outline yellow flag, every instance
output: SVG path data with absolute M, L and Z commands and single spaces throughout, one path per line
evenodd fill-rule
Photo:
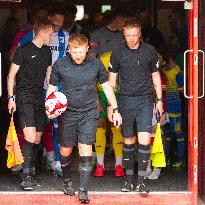
M 24 162 L 23 158 L 19 144 L 19 143 L 13 120 L 13 117 L 11 117 L 10 127 L 9 128 L 6 140 L 6 144 L 5 147 L 8 152 L 7 163 L 7 167 L 10 168 L 19 164 L 22 164 Z
M 151 152 L 151 157 L 150 157 L 152 161 L 152 166 L 157 167 L 166 167 L 166 163 L 165 158 L 163 146 L 161 133 L 160 122 L 157 123 L 156 135 L 154 139 L 154 140 Z

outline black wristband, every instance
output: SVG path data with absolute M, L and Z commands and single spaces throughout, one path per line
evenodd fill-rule
M 118 113 L 119 112 L 118 107 L 117 107 L 113 109 L 113 113 Z

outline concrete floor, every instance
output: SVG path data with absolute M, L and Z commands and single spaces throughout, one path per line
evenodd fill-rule
M 183 170 L 168 170 L 170 171 L 163 170 L 161 175 L 158 180 L 146 180 L 146 183 L 150 189 L 150 191 L 187 191 L 187 171 Z M 110 170 L 105 172 L 105 177 L 101 178 L 96 178 L 92 176 L 90 182 L 90 191 L 119 191 L 124 178 L 120 178 L 114 177 L 114 172 Z M 62 178 L 56 176 L 51 172 L 47 172 L 44 170 L 40 170 L 42 171 L 38 171 L 37 175 L 42 185 L 41 187 L 36 188 L 36 191 L 62 191 Z M 19 175 L 6 172 L 0 174 L 0 191 L 21 191 L 20 181 L 21 182 Z M 79 180 L 78 171 L 72 171 L 71 173 L 74 185 L 77 191 Z
M 159 179 L 157 180 L 146 180 L 146 183 L 149 187 L 151 192 L 158 192 L 156 191 L 163 192 L 167 191 L 170 192 L 183 191 L 187 191 L 187 173 L 185 169 L 177 170 L 171 169 L 173 170 L 168 170 L 164 169 Z M 120 188 L 124 178 L 120 178 L 114 177 L 114 172 L 110 169 L 110 170 L 106 171 L 105 177 L 99 178 L 91 177 L 90 184 L 90 191 L 96 192 L 110 192 L 108 191 L 116 192 L 120 192 Z M 62 191 L 63 186 L 62 185 L 62 178 L 56 176 L 51 172 L 47 172 L 44 170 L 39 170 L 37 175 L 42 185 L 41 187 L 37 187 L 33 190 L 40 193 L 43 192 L 57 192 Z M 0 173 L 0 193 L 9 192 L 18 192 L 22 190 L 20 184 L 21 182 L 19 174 L 14 174 L 4 171 L 6 172 Z M 75 189 L 77 192 L 79 182 L 78 171 L 74 170 L 71 173 Z M 199 205 L 205 205 L 200 198 L 199 199 Z

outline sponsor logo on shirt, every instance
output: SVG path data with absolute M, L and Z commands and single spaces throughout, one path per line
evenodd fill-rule
M 67 51 L 68 50 L 68 46 L 65 50 L 63 46 L 50 46 L 50 48 L 51 52 L 58 51 Z

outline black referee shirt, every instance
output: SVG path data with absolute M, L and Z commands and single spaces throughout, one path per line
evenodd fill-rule
M 96 79 L 102 84 L 108 81 L 108 74 L 104 66 L 99 59 L 92 57 L 88 57 L 83 64 L 78 65 L 73 63 L 69 55 L 61 59 L 59 59 L 54 63 L 50 79 L 50 85 L 57 86 L 60 82 L 62 86 L 62 91 L 67 97 L 69 105 L 69 111 L 78 111 L 82 112 L 91 110 L 97 107 L 96 94 Z
M 33 42 L 29 42 L 29 43 L 23 46 L 18 48 L 14 54 L 13 63 L 20 66 L 19 70 L 17 73 L 16 83 L 16 87 L 17 101 L 19 97 L 21 101 L 24 101 L 22 103 L 27 101 L 32 102 L 39 103 L 39 99 L 43 103 L 43 97 L 42 93 L 44 84 L 44 82 L 46 75 L 47 67 L 52 65 L 52 57 L 51 52 L 48 46 L 44 46 L 40 48 L 36 46 Z
M 151 75 L 154 72 L 158 71 L 157 63 L 158 59 L 157 52 L 154 47 L 147 43 L 142 43 L 142 41 L 137 49 L 130 49 L 127 45 L 123 43 L 118 49 L 112 52 L 110 65 L 109 70 L 110 72 L 119 73 L 119 94 L 132 97 L 144 95 L 152 95 L 153 91 L 153 85 Z

